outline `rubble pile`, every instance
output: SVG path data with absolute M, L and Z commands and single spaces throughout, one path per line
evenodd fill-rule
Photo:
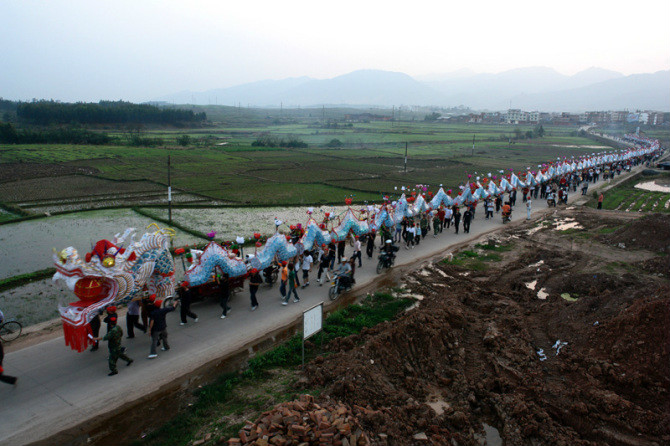
M 362 430 L 352 410 L 344 404 L 327 402 L 320 404 L 315 403 L 312 395 L 301 395 L 300 400 L 284 403 L 276 406 L 273 410 L 263 413 L 255 423 L 248 422 L 239 432 L 239 437 L 228 439 L 228 445 L 261 446 L 305 446 L 312 445 L 335 446 L 366 446 L 371 445 L 368 437 Z M 359 411 L 368 409 L 358 408 Z

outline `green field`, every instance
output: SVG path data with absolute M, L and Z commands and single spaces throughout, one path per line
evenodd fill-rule
M 670 193 L 659 192 L 646 190 L 634 187 L 636 184 L 648 182 L 657 182 L 660 184 L 670 185 L 670 174 L 666 173 L 653 176 L 639 176 L 626 181 L 604 193 L 603 205 L 603 209 L 624 211 L 625 212 L 655 212 L 670 213 Z M 597 199 L 593 196 L 589 203 L 591 207 L 597 207 Z
M 546 126 L 545 137 L 514 141 L 515 126 L 376 121 L 333 128 L 309 121 L 282 125 L 251 123 L 195 129 L 161 129 L 142 132 L 143 137 L 163 138 L 163 145 L 154 147 L 55 145 L 0 145 L 0 169 L 14 170 L 18 163 L 32 163 L 94 169 L 99 177 L 117 180 L 149 180 L 163 184 L 167 183 L 166 157 L 172 157 L 172 187 L 231 203 L 264 205 L 303 205 L 342 202 L 346 196 L 353 196 L 356 201 L 376 201 L 383 195 L 395 195 L 395 187 L 428 184 L 437 187 L 440 183 L 453 189 L 467 179 L 467 174 L 481 175 L 501 169 L 513 168 L 518 171 L 563 156 L 574 156 L 605 150 L 592 140 L 578 135 L 576 128 Z M 297 149 L 254 147 L 250 144 L 264 133 L 279 137 L 295 136 L 307 143 L 309 147 Z M 183 147 L 176 143 L 176 138 L 184 134 L 191 136 L 190 145 Z M 402 170 L 406 142 L 408 146 L 407 173 Z M 328 147 L 333 138 L 341 142 L 340 147 Z M 523 133 L 533 128 L 518 126 Z M 115 136 L 123 139 L 123 132 L 116 132 Z M 472 151 L 473 134 L 476 146 Z

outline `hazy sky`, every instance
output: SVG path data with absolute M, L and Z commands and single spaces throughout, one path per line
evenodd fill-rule
M 184 90 L 200 91 L 260 80 L 302 76 L 328 78 L 359 69 L 397 70 L 414 76 L 448 72 L 466 68 L 479 72 L 498 72 L 518 67 L 549 66 L 566 75 L 594 66 L 629 74 L 670 69 L 670 0 L 637 0 L 632 2 L 579 0 L 545 1 L 371 1 L 367 0 L 309 1 L 146 1 L 0 0 L 0 97 L 11 99 L 51 98 L 69 101 L 111 99 L 143 101 Z

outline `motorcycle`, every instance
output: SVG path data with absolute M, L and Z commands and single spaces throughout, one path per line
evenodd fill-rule
M 509 212 L 503 212 L 502 215 L 502 222 L 503 224 L 507 223 L 511 221 L 511 211 Z
M 350 280 L 347 286 L 342 279 L 342 276 L 335 276 L 332 280 L 328 295 L 330 300 L 333 301 L 337 299 L 340 294 L 352 288 L 352 283 Z
M 392 267 L 394 264 L 394 257 L 385 252 L 382 252 L 379 257 L 379 259 L 376 270 L 377 274 L 380 274 L 384 269 L 388 269 Z

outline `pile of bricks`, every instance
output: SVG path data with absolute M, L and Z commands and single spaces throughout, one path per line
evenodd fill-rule
M 280 404 L 270 411 L 263 413 L 255 423 L 248 422 L 239 432 L 239 437 L 230 439 L 227 445 L 262 446 L 369 446 L 370 442 L 367 435 L 363 432 L 351 411 L 348 407 L 342 404 L 328 404 L 320 405 L 315 403 L 312 395 L 301 395 L 300 400 Z

